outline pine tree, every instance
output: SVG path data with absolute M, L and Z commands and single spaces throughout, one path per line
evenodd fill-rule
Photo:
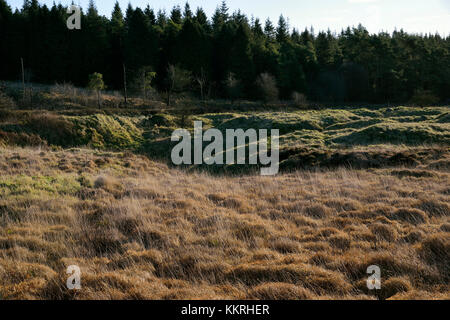
M 156 22 L 156 17 L 153 9 L 148 5 L 147 6 L 144 12 L 147 18 L 150 25 L 156 25 L 157 21 Z
M 253 60 L 252 52 L 251 47 L 251 37 L 249 25 L 245 23 L 241 23 L 236 31 L 236 34 L 233 42 L 234 44 L 232 48 L 231 55 L 231 71 L 236 76 L 238 80 L 242 81 L 244 93 L 245 95 L 250 96 L 252 92 L 252 86 L 254 85 L 255 79 Z
M 226 95 L 227 83 L 230 77 L 239 83 L 240 95 L 250 98 L 257 97 L 256 76 L 266 73 L 276 75 L 281 97 L 288 98 L 293 91 L 308 94 L 309 98 L 330 101 L 337 101 L 408 102 L 411 98 L 438 97 L 442 103 L 449 99 L 450 67 L 450 36 L 443 37 L 437 34 L 408 34 L 402 30 L 389 33 L 370 34 L 363 26 L 345 29 L 338 35 L 322 31 L 316 36 L 313 29 L 300 32 L 294 28 L 291 34 L 286 19 L 281 15 L 276 28 L 268 18 L 263 26 L 258 18 L 252 18 L 250 23 L 247 16 L 237 9 L 231 16 L 225 0 L 218 6 L 210 22 L 204 11 L 199 7 L 193 16 L 189 3 L 185 5 L 183 13 L 179 6 L 173 8 L 169 19 L 164 11 L 158 11 L 157 16 L 148 5 L 144 11 L 129 4 L 124 17 L 117 1 L 109 18 L 100 15 L 95 7 L 95 2 L 90 1 L 86 13 L 81 11 L 82 30 L 68 30 L 66 26 L 67 7 L 54 4 L 50 9 L 36 0 L 25 0 L 22 9 L 13 13 L 5 0 L 0 0 L 0 59 L 3 63 L 0 69 L 0 78 L 16 80 L 20 71 L 20 57 L 24 62 L 26 80 L 47 83 L 58 81 L 72 82 L 77 85 L 85 85 L 89 75 L 96 71 L 104 75 L 103 81 L 115 89 L 123 89 L 124 63 L 132 84 L 142 68 L 151 68 L 157 71 L 156 84 L 164 90 L 168 64 L 177 65 L 192 73 L 195 79 L 208 79 L 208 83 L 217 96 Z
M 338 67 L 342 61 L 341 56 L 341 52 L 338 45 L 337 41 L 328 29 L 328 33 L 320 32 L 317 37 L 315 43 L 316 52 L 319 65 L 325 68 L 332 69 Z
M 165 11 L 163 10 L 159 10 L 157 14 L 157 24 L 160 28 L 164 28 L 166 26 L 167 22 L 167 16 Z
M 229 12 L 229 9 L 227 5 L 225 0 L 223 0 L 220 7 L 220 13 L 224 23 L 228 21 L 229 17 L 228 10 Z
M 177 46 L 180 50 L 176 50 L 178 54 L 177 61 L 178 60 L 183 68 L 192 71 L 194 75 L 199 75 L 202 69 L 204 70 L 209 69 L 210 63 L 211 45 L 206 33 L 197 21 L 193 21 L 189 19 L 184 22 L 184 23 L 179 35 L 179 42 Z
M 110 43 L 108 42 L 107 29 L 107 25 L 104 17 L 101 17 L 98 13 L 97 9 L 93 0 L 90 0 L 85 20 L 84 27 L 82 30 L 84 38 L 84 61 L 85 71 L 88 75 L 98 70 L 107 70 L 106 60 L 107 62 L 107 54 L 110 49 Z
M 182 22 L 182 14 L 180 6 L 176 6 L 172 9 L 170 18 L 173 23 L 177 24 L 181 24 Z
M 257 18 L 256 18 L 253 23 L 252 27 L 252 31 L 255 37 L 259 38 L 264 36 L 264 31 L 263 31 L 261 23 L 259 19 Z
M 202 8 L 198 7 L 196 12 L 195 19 L 199 24 L 200 25 L 205 28 L 209 28 L 208 20 L 207 16 L 205 12 Z
M 278 26 L 276 32 L 276 38 L 279 43 L 282 43 L 288 40 L 289 36 L 289 27 L 287 22 L 285 18 L 281 15 L 278 22 Z
M 111 17 L 111 29 L 113 34 L 117 35 L 121 35 L 123 31 L 124 25 L 124 19 L 123 14 L 118 1 L 116 1 L 114 7 Z
M 314 38 L 313 34 L 309 33 L 311 32 L 305 28 L 305 29 L 301 34 L 300 36 L 301 44 L 306 45 L 309 43 L 313 43 L 314 39 Z
M 7 79 L 11 76 L 13 72 L 11 66 L 5 62 L 11 61 L 10 53 L 12 48 L 8 48 L 5 44 L 10 44 L 10 40 L 12 35 L 10 30 L 12 26 L 12 12 L 11 7 L 7 4 L 5 0 L 0 0 L 0 45 L 0 61 L 2 61 L 2 68 L 0 68 L 0 79 Z
M 191 19 L 193 18 L 193 14 L 191 10 L 190 6 L 188 2 L 186 2 L 184 9 L 183 18 L 184 20 Z
M 101 91 L 105 89 L 106 87 L 103 80 L 103 75 L 95 72 L 89 76 L 89 79 L 88 88 L 96 92 L 97 93 L 97 97 L 98 107 L 101 107 Z
M 276 36 L 275 28 L 273 25 L 273 24 L 269 18 L 265 21 L 264 33 L 269 41 L 274 40 Z
M 302 93 L 306 93 L 307 91 L 306 76 L 300 60 L 300 54 L 301 46 L 289 42 L 285 42 L 281 45 L 278 63 L 278 83 L 281 96 L 285 98 L 290 98 L 293 92 Z
M 128 4 L 125 14 L 125 20 L 126 26 L 127 28 L 129 24 L 134 12 L 134 10 L 131 4 L 132 3 L 128 3 Z
M 136 8 L 130 16 L 128 23 L 126 39 L 126 64 L 129 70 L 135 71 L 135 76 L 137 76 L 138 69 L 143 66 L 151 66 L 155 67 L 157 65 L 158 43 L 155 35 L 146 15 L 140 8 Z
M 117 0 L 116 2 L 111 16 L 110 25 L 110 32 L 109 39 L 111 46 L 111 50 L 109 53 L 109 70 L 105 74 L 105 79 L 115 88 L 121 88 L 123 81 L 123 67 L 125 62 L 124 57 L 124 43 L 125 23 L 122 11 Z

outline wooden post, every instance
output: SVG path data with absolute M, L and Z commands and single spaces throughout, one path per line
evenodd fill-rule
M 29 89 L 30 105 L 32 109 L 33 107 L 33 88 L 31 84 Z
M 127 104 L 127 84 L 126 73 L 126 69 L 125 64 L 123 64 L 123 68 L 124 90 L 124 100 L 126 106 Z
M 146 72 L 145 68 L 143 68 L 142 72 L 142 76 L 143 92 L 143 97 L 145 101 L 147 99 L 146 82 Z
M 23 59 L 21 56 L 21 61 L 22 77 L 23 93 L 23 100 L 25 100 L 25 81 L 24 68 L 24 64 Z

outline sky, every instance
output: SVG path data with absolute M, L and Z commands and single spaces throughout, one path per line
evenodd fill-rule
M 227 0 L 231 12 L 240 9 L 249 16 L 259 17 L 262 21 L 269 17 L 274 23 L 278 21 L 279 14 L 283 14 L 289 21 L 291 28 L 303 29 L 313 27 L 316 32 L 322 30 L 340 31 L 348 26 L 357 26 L 360 22 L 372 33 L 383 31 L 391 32 L 398 28 L 411 33 L 439 33 L 445 36 L 450 34 L 450 0 L 304 0 Z M 179 4 L 184 7 L 185 0 L 118 0 L 123 10 L 125 10 L 129 2 L 135 7 L 145 8 L 148 3 L 155 10 L 164 9 L 169 13 L 173 6 Z M 211 16 L 222 0 L 189 0 L 192 10 L 200 6 Z M 101 14 L 110 16 L 115 0 L 96 0 L 96 6 Z M 39 0 L 41 4 L 52 5 L 54 1 L 65 5 L 71 4 L 72 0 Z M 7 0 L 13 9 L 22 7 L 23 0 Z M 89 0 L 73 0 L 74 3 L 86 8 Z

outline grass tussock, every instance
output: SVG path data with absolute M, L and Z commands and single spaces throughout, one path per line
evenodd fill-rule
M 248 176 L 214 176 L 204 173 L 180 171 L 127 152 L 117 153 L 84 149 L 51 150 L 44 148 L 0 148 L 0 298 L 5 299 L 318 299 L 408 299 L 449 298 L 446 286 L 449 280 L 449 194 L 444 190 L 450 174 L 446 169 L 427 169 L 431 174 L 391 174 L 392 169 L 352 170 L 343 168 L 330 170 L 301 170 L 272 177 Z M 382 291 L 374 293 L 365 288 L 366 270 L 369 265 L 379 265 L 382 271 Z M 82 269 L 82 290 L 75 292 L 65 288 L 67 266 L 76 264 Z
M 313 299 L 314 295 L 312 292 L 304 288 L 292 284 L 279 282 L 277 283 L 268 283 L 261 285 L 252 288 L 249 294 L 249 298 L 253 299 L 268 300 L 309 300 Z

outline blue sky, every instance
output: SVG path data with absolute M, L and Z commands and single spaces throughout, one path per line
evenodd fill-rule
M 264 20 L 269 17 L 274 21 L 278 20 L 279 15 L 282 14 L 289 19 L 291 27 L 302 29 L 313 26 L 316 31 L 330 29 L 338 32 L 343 28 L 361 23 L 371 32 L 376 32 L 383 30 L 391 32 L 396 28 L 415 33 L 438 32 L 443 35 L 450 35 L 450 0 L 305 0 L 228 0 L 227 3 L 232 11 L 240 9 L 249 16 L 253 15 Z M 143 8 L 148 4 L 156 10 L 161 8 L 169 12 L 172 7 L 177 4 L 184 6 L 185 0 L 119 0 L 123 11 L 130 1 L 134 7 L 138 6 Z M 210 17 L 221 0 L 190 0 L 191 9 L 195 9 L 198 5 L 203 7 Z M 96 4 L 101 14 L 110 16 L 115 0 L 97 0 Z M 6 0 L 14 8 L 22 6 L 24 0 Z M 74 3 L 86 8 L 89 0 L 74 0 Z M 70 4 L 73 0 L 55 0 L 55 3 Z M 51 6 L 54 0 L 40 0 L 40 2 Z

